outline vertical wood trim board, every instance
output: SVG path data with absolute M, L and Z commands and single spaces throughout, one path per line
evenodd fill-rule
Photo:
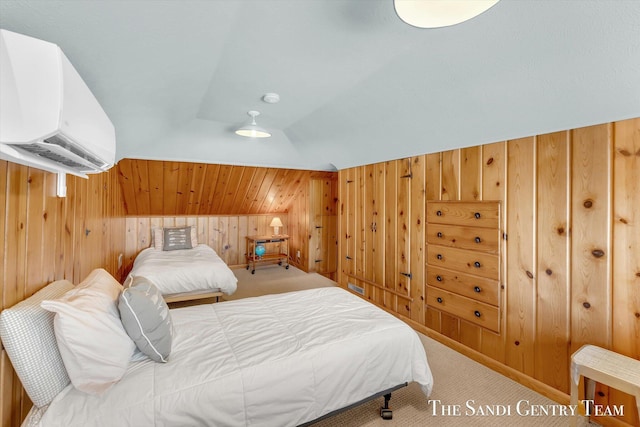
M 67 198 L 56 198 L 56 175 L 10 162 L 0 160 L 0 184 L 1 192 L 0 207 L 3 213 L 0 222 L 0 233 L 3 237 L 4 244 L 0 246 L 0 281 L 2 285 L 0 301 L 0 309 L 9 307 L 30 296 L 51 281 L 65 279 L 78 283 L 95 268 L 104 268 L 120 281 L 123 270 L 118 268 L 118 254 L 124 253 L 124 208 L 122 192 L 115 169 L 83 179 L 67 175 Z M 31 403 L 13 369 L 3 348 L 0 358 L 0 418 L 3 426 L 19 426 L 30 407 Z
M 482 147 L 482 195 L 485 200 L 501 201 L 500 224 L 501 235 L 506 237 L 507 179 L 507 142 L 492 143 Z M 505 363 L 506 334 L 497 334 L 482 328 L 481 347 L 480 352 L 501 363 Z M 500 299 L 499 306 L 505 307 L 508 291 L 503 281 L 500 287 Z M 507 240 L 503 238 L 500 250 L 504 261 L 507 255 Z M 507 278 L 507 262 L 501 262 L 502 270 L 499 277 Z M 503 312 L 500 321 L 500 331 L 506 331 L 506 317 Z
M 351 258 L 339 257 L 340 283 L 344 287 L 349 282 L 364 285 L 367 298 L 391 311 L 423 324 L 432 330 L 563 393 L 569 393 L 569 356 L 583 344 L 596 344 L 640 360 L 640 196 L 640 118 L 628 120 L 379 163 L 340 171 L 340 177 L 347 180 L 340 186 L 339 251 Z M 501 244 L 500 335 L 428 306 L 422 314 L 416 310 L 416 300 L 427 296 L 423 271 L 416 267 L 426 246 L 423 222 L 418 223 L 426 200 L 500 201 L 501 208 L 500 228 L 504 237 Z M 632 397 L 598 385 L 597 404 L 625 404 L 625 415 L 616 419 L 630 425 L 639 425 Z M 384 260 L 371 255 L 371 239 L 377 246 L 377 235 L 384 236 Z M 371 211 L 384 216 L 373 233 L 363 230 L 372 217 Z M 384 212 L 380 214 L 378 186 L 384 180 Z M 362 180 L 363 174 L 383 169 L 383 178 Z M 405 176 L 410 169 L 413 174 L 408 184 Z M 411 269 L 412 278 L 401 275 Z
M 612 299 L 613 315 L 611 345 L 613 350 L 640 359 L 640 222 L 640 119 L 614 123 L 613 132 L 613 208 L 612 220 L 613 224 L 612 269 L 613 294 Z M 620 402 L 626 406 L 633 408 L 635 398 L 610 388 L 610 397 L 612 402 Z M 640 420 L 636 417 L 631 417 L 632 425 L 640 425 Z
M 344 210 L 348 207 L 338 204 L 338 185 L 347 186 L 346 181 L 339 183 L 338 174 L 334 174 L 328 177 L 303 177 L 293 201 L 289 208 L 288 217 L 290 232 L 290 253 L 291 263 L 306 272 L 316 272 L 334 280 L 338 272 L 338 260 L 337 211 Z M 346 215 L 341 218 L 346 221 Z
M 508 141 L 507 179 L 508 183 L 507 229 L 507 272 L 506 285 L 509 289 L 506 305 L 502 310 L 507 319 L 507 336 L 506 359 L 507 365 L 530 376 L 534 376 L 534 359 L 529 356 L 534 353 L 535 333 L 535 297 L 536 293 L 535 258 L 536 243 L 535 234 L 535 148 L 536 140 L 534 137 Z
M 570 132 L 565 132 L 538 136 L 537 147 L 537 243 L 544 249 L 537 252 L 537 308 L 536 326 L 538 341 L 535 347 L 535 378 L 560 390 L 567 390 L 569 386 L 569 367 L 566 362 L 571 353 L 569 344 L 570 330 L 570 291 L 564 284 L 570 283 L 569 268 L 569 257 L 570 191 L 568 174 L 570 170 Z
M 610 349 L 612 338 L 612 309 L 611 298 L 612 292 L 611 269 L 611 198 L 612 166 L 611 159 L 612 145 L 611 124 L 605 124 L 572 130 L 572 200 L 571 297 L 571 353 L 588 343 Z M 607 405 L 609 395 L 608 388 L 597 385 L 595 399 L 598 404 Z

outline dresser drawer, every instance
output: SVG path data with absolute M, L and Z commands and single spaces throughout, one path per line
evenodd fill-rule
M 499 282 L 495 280 L 469 275 L 436 267 L 428 266 L 427 271 L 427 284 L 444 290 L 465 296 L 475 300 L 496 306 L 499 306 Z
M 490 253 L 495 254 L 499 254 L 499 230 L 495 229 L 474 227 L 438 224 L 429 224 L 427 228 L 427 243 L 433 244 Z
M 427 223 L 433 223 L 468 226 L 499 229 L 499 202 L 461 202 L 449 201 L 445 202 L 435 201 L 427 201 Z
M 433 287 L 427 285 L 427 305 L 493 331 L 499 332 L 499 308 L 462 296 Z
M 427 263 L 431 266 L 439 267 L 496 280 L 499 280 L 499 256 L 485 253 L 442 246 L 432 245 L 427 245 Z

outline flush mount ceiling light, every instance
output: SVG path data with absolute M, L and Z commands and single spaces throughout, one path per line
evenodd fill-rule
M 500 0 L 394 0 L 395 11 L 402 21 L 410 25 L 420 28 L 436 28 L 450 26 L 466 21 L 484 12 L 496 4 Z
M 271 137 L 271 133 L 261 127 L 257 126 L 255 117 L 261 114 L 257 111 L 248 111 L 247 115 L 248 114 L 251 118 L 251 122 L 244 125 L 235 131 L 236 134 L 241 136 L 253 138 L 264 138 Z
M 270 104 L 274 104 L 279 102 L 280 101 L 280 97 L 279 94 L 275 93 L 267 93 L 262 97 L 263 101 Z

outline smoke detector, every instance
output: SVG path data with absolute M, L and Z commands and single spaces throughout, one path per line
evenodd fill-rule
M 263 101 L 270 104 L 274 104 L 279 102 L 280 98 L 279 94 L 275 93 L 267 93 L 262 97 Z

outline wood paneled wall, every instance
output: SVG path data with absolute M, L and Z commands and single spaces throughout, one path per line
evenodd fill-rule
M 124 252 L 124 212 L 122 194 L 115 170 L 91 176 L 88 180 L 67 176 L 67 198 L 56 198 L 56 175 L 5 161 L 0 160 L 0 205 L 3 211 L 0 221 L 0 231 L 4 244 L 0 246 L 0 280 L 1 284 L 0 309 L 11 306 L 31 295 L 51 281 L 65 278 L 77 284 L 95 268 L 103 267 L 119 280 L 122 270 L 118 268 L 118 255 Z M 18 426 L 30 408 L 31 403 L 13 370 L 3 348 L 0 363 L 0 418 L 2 426 Z
M 180 162 L 122 159 L 117 166 L 125 202 L 127 215 L 138 216 L 237 215 L 248 215 L 286 212 L 300 188 L 311 177 L 321 177 L 329 173 L 301 170 Z
M 198 233 L 198 242 L 207 244 L 214 249 L 227 265 L 234 267 L 246 264 L 246 235 L 273 235 L 273 228 L 268 225 L 276 215 L 282 220 L 284 226 L 279 230 L 283 234 L 288 233 L 288 214 L 265 214 L 263 215 L 209 216 L 200 216 L 156 217 L 130 216 L 126 218 L 126 232 L 125 265 L 124 272 L 126 276 L 131 269 L 135 258 L 141 250 L 148 248 L 151 244 L 151 229 L 156 228 L 179 226 L 196 226 Z M 274 249 L 268 246 L 267 250 Z
M 316 272 L 334 280 L 337 266 L 337 173 L 323 177 L 311 178 L 305 184 L 301 186 L 289 209 L 288 215 L 290 227 L 290 251 L 292 264 L 307 272 Z M 299 250 L 300 257 L 296 256 Z
M 367 298 L 505 366 L 565 394 L 569 392 L 570 355 L 584 344 L 596 344 L 640 360 L 640 118 L 426 155 L 339 171 L 339 283 L 344 286 L 351 282 L 364 286 Z M 492 200 L 501 202 L 502 255 L 501 333 L 497 334 L 425 306 L 425 261 L 424 207 L 426 200 Z M 631 425 L 640 425 L 632 397 L 599 386 L 598 404 L 625 404 L 625 415 L 620 419 Z

